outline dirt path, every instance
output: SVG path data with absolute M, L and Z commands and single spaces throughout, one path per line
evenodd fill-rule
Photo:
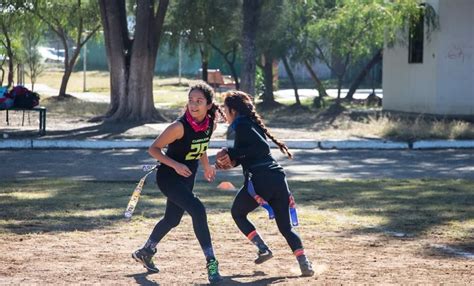
M 379 233 L 359 234 L 346 230 L 327 232 L 319 232 L 316 224 L 304 224 L 298 229 L 304 241 L 307 252 L 313 261 L 317 275 L 311 278 L 300 278 L 297 265 L 282 237 L 278 235 L 276 226 L 260 216 L 255 220 L 261 233 L 274 251 L 275 258 L 258 267 L 253 264 L 254 252 L 253 246 L 236 230 L 229 214 L 213 213 L 209 218 L 216 254 L 220 262 L 221 273 L 226 279 L 219 285 L 266 285 L 271 284 L 290 285 L 345 284 L 440 284 L 473 285 L 474 261 L 461 257 L 445 256 L 430 250 L 430 245 L 439 242 L 434 239 L 424 239 L 398 238 Z M 132 260 L 130 255 L 133 250 L 141 246 L 154 225 L 154 220 L 136 221 L 129 223 L 120 223 L 110 228 L 87 231 L 19 235 L 0 235 L 0 252 L 2 256 L 0 268 L 0 284 L 39 284 L 43 285 L 74 284 L 128 285 L 134 284 L 151 285 L 187 285 L 206 284 L 204 259 L 193 233 L 189 216 L 185 216 L 180 226 L 173 230 L 159 245 L 156 261 L 160 268 L 160 273 L 147 275 L 143 267 Z

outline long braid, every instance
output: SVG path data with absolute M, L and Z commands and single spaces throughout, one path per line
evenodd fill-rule
M 221 118 L 225 121 L 226 119 L 225 113 L 222 110 L 214 101 L 211 108 L 208 112 L 208 113 L 213 121 L 215 122 L 217 118 L 216 117 L 216 113 L 218 112 Z
M 261 127 L 267 137 L 269 137 L 279 148 L 281 152 L 287 155 L 290 159 L 294 157 L 289 150 L 286 144 L 275 138 L 266 127 L 262 120 L 260 115 L 256 111 L 251 99 L 250 95 L 240 91 L 229 91 L 224 94 L 225 100 L 226 105 L 233 109 L 242 115 L 248 116 L 257 124 Z
M 251 119 L 259 125 L 267 136 L 268 137 L 277 145 L 282 153 L 287 155 L 291 160 L 293 157 L 292 153 L 289 150 L 286 144 L 275 138 L 266 127 L 262 120 L 260 116 L 256 111 L 252 110 L 251 110 L 249 115 Z

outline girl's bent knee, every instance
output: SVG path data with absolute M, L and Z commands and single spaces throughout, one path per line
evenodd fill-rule
M 246 216 L 246 214 L 244 213 L 236 207 L 233 206 L 231 209 L 231 214 L 234 220 L 237 219 L 241 218 Z
M 286 237 L 290 237 L 294 235 L 294 232 L 292 231 L 292 227 L 288 226 L 288 227 L 279 228 L 280 233 L 286 238 Z
M 166 225 L 168 225 L 169 228 L 173 228 L 179 225 L 181 219 L 171 218 L 164 218 L 163 221 Z
M 190 216 L 195 217 L 199 217 L 204 216 L 205 218 L 206 214 L 206 210 L 204 206 L 201 202 L 194 204 L 193 206 L 188 212 Z

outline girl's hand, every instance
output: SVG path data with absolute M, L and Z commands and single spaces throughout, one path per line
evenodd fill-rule
M 175 167 L 174 165 L 174 171 L 175 169 L 176 173 L 184 177 L 188 177 L 192 175 L 192 173 L 189 168 L 185 165 L 180 163 L 176 163 Z
M 233 167 L 232 161 L 231 160 L 228 154 L 227 149 L 228 148 L 222 148 L 216 155 L 216 167 L 217 165 L 219 169 L 229 169 Z
M 213 166 L 209 165 L 205 166 L 204 167 L 204 175 L 205 179 L 209 182 L 212 182 L 215 178 L 216 174 L 216 170 Z
M 236 167 L 236 162 L 230 159 L 230 156 L 228 155 L 227 148 L 222 148 L 216 155 L 216 161 L 215 165 L 217 169 L 222 170 L 227 170 L 233 168 L 235 165 Z

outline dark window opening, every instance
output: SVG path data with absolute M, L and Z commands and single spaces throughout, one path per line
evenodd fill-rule
M 424 36 L 424 19 L 423 14 L 421 9 L 420 14 L 416 20 L 412 20 L 410 24 L 409 35 L 409 60 L 408 58 L 409 63 L 423 63 Z

